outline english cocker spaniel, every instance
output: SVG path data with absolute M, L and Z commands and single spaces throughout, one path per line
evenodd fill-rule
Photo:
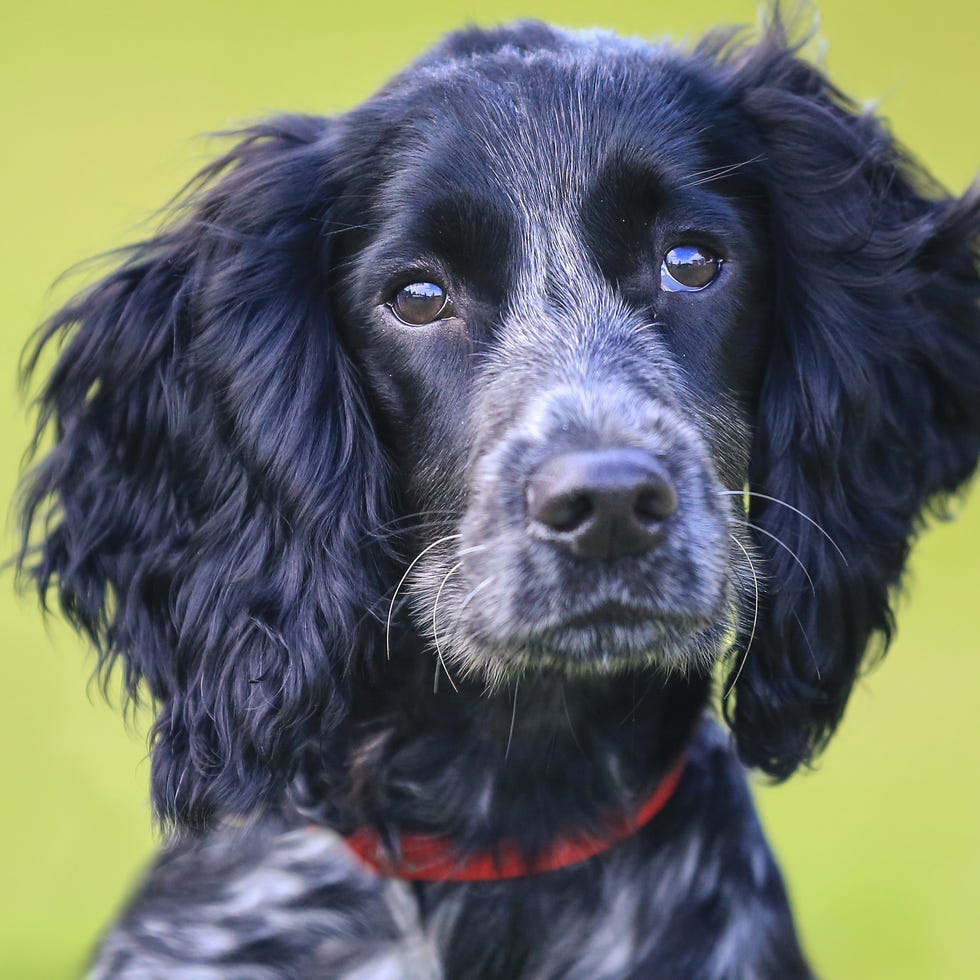
M 125 252 L 112 272 L 53 316 L 36 345 L 62 350 L 40 396 L 40 431 L 56 435 L 26 483 L 23 571 L 97 647 L 103 672 L 118 664 L 130 692 L 153 700 L 152 797 L 162 822 L 177 832 L 96 957 L 97 978 L 552 978 L 556 980 L 808 977 L 782 883 L 753 810 L 743 764 L 782 780 L 815 756 L 838 724 L 865 654 L 892 634 L 891 599 L 924 508 L 937 508 L 972 475 L 980 450 L 980 194 L 948 197 L 898 148 L 884 128 L 801 58 L 777 20 L 755 41 L 715 32 L 689 53 L 598 32 L 573 33 L 534 23 L 454 33 L 361 106 L 335 119 L 286 116 L 254 126 L 195 182 L 169 225 Z

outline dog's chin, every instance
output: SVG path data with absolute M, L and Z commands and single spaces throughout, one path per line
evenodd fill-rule
M 646 617 L 624 610 L 618 615 L 610 610 L 594 617 L 577 617 L 507 636 L 473 636 L 454 650 L 441 650 L 443 657 L 467 676 L 481 677 L 491 688 L 528 674 L 554 674 L 572 677 L 615 675 L 639 669 L 657 669 L 665 674 L 709 672 L 725 645 L 730 629 L 723 621 L 687 618 L 670 620 Z

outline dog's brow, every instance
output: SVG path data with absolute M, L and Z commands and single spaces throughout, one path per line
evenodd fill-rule
M 502 250 L 508 248 L 512 235 L 514 220 L 513 211 L 504 200 L 488 191 L 469 193 L 463 189 L 442 195 L 419 208 L 416 223 L 417 232 L 435 249 L 455 256 L 461 252 L 464 257 L 473 249 L 482 250 L 485 261 L 486 250 Z
M 390 202 L 387 217 L 376 232 L 372 271 L 377 278 L 389 277 L 409 268 L 433 264 L 450 272 L 453 278 L 470 284 L 491 301 L 502 303 L 508 279 L 507 267 L 514 242 L 516 220 L 507 202 L 484 191 L 467 192 L 464 188 L 446 192 L 434 191 L 426 197 L 399 198 Z

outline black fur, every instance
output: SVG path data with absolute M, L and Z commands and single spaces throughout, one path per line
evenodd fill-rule
M 910 161 L 873 116 L 858 109 L 797 53 L 777 20 L 756 44 L 719 32 L 688 54 L 597 33 L 577 35 L 534 24 L 454 34 L 362 106 L 334 120 L 286 116 L 252 128 L 192 186 L 173 222 L 50 320 L 33 353 L 64 345 L 40 398 L 39 441 L 53 425 L 56 443 L 26 481 L 22 569 L 99 648 L 102 674 L 121 663 L 130 695 L 153 700 L 153 802 L 168 826 L 207 833 L 174 844 L 102 951 L 103 975 L 173 975 L 191 963 L 240 976 L 806 977 L 778 874 L 759 831 L 737 762 L 704 714 L 719 663 L 722 708 L 742 761 L 781 779 L 812 759 L 836 728 L 867 650 L 888 643 L 892 597 L 924 509 L 939 509 L 973 472 L 980 449 L 980 193 L 952 199 Z M 647 794 L 686 745 L 692 758 L 678 795 L 636 838 L 579 867 L 501 885 L 408 885 L 371 877 L 335 835 L 371 824 L 396 848 L 399 830 L 452 835 L 463 853 L 511 840 L 532 854 L 561 834 L 590 832 Z M 610 448 L 654 458 L 679 501 L 650 552 L 585 559 L 529 523 L 528 482 L 557 456 Z M 664 291 L 664 253 L 687 242 L 722 256 L 719 278 L 701 292 Z M 421 327 L 399 324 L 388 305 L 403 285 L 437 281 L 453 299 L 456 314 Z

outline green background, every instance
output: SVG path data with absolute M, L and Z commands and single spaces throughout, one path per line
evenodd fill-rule
M 359 101 L 444 31 L 468 21 L 490 23 L 528 14 L 573 26 L 609 26 L 628 33 L 689 39 L 717 21 L 755 21 L 755 2 L 644 4 L 622 0 L 598 2 L 384 3 L 35 3 L 0 0 L 0 228 L 0 365 L 0 495 L 10 500 L 29 427 L 15 384 L 16 360 L 31 327 L 69 295 L 71 284 L 48 289 L 61 271 L 81 259 L 130 239 L 214 148 L 190 137 L 282 109 L 332 113 Z M 759 786 L 758 798 L 793 894 L 806 946 L 822 974 L 831 978 L 975 978 L 980 882 L 980 660 L 976 632 L 980 499 L 972 500 L 956 523 L 935 529 L 918 546 L 900 616 L 899 638 L 883 667 L 859 684 L 841 732 L 818 768 L 777 789 Z M 87 682 L 93 658 L 58 622 L 45 627 L 31 600 L 17 599 L 8 574 L 0 589 L 3 670 L 0 676 L 0 842 L 0 978 L 72 976 L 154 846 L 146 797 L 144 723 L 126 725 Z M 980 161 L 980 65 L 976 49 L 980 15 L 975 2 L 870 4 L 831 0 L 822 4 L 823 57 L 840 86 L 862 100 L 877 99 L 898 134 L 952 190 L 963 191 Z

